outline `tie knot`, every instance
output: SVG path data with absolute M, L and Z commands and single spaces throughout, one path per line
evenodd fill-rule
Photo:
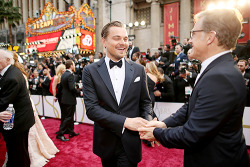
M 115 66 L 119 67 L 120 69 L 122 66 L 122 60 L 121 60 L 117 62 L 115 62 L 110 59 L 109 66 L 110 64 L 110 69 L 111 69 Z

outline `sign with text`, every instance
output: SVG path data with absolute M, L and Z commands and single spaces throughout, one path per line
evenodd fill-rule
M 37 36 L 29 37 L 28 40 L 29 43 L 37 41 L 42 42 L 39 44 L 30 45 L 27 47 L 32 48 L 36 47 L 39 52 L 52 51 L 56 49 L 57 44 L 59 41 L 59 39 L 62 33 L 62 31 L 57 32 L 53 33 Z
M 171 44 L 171 36 L 175 36 L 173 37 L 179 36 L 179 2 L 175 2 L 177 3 L 173 3 L 165 5 L 164 6 L 164 44 Z

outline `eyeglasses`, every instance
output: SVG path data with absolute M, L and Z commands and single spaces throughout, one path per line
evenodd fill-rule
M 196 32 L 201 32 L 205 30 L 192 30 L 191 29 L 190 34 L 191 39 L 193 37 L 193 33 Z

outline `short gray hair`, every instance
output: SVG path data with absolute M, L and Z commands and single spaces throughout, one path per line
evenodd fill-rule
M 13 53 L 11 51 L 4 49 L 0 49 L 0 54 L 4 56 L 5 58 L 9 58 L 10 60 L 10 62 L 13 66 L 14 64 Z

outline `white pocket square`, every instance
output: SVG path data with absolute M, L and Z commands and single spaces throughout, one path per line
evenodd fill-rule
M 140 77 L 138 77 L 133 81 L 135 82 L 139 82 L 140 81 Z

